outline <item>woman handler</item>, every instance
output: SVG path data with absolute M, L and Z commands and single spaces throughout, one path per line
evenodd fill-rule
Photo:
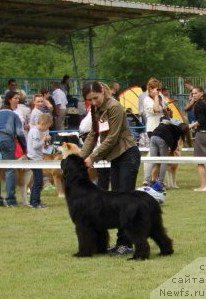
M 126 113 L 120 103 L 111 97 L 111 95 L 105 87 L 98 81 L 85 83 L 82 91 L 84 99 L 91 101 L 92 128 L 86 139 L 81 152 L 87 167 L 93 167 L 93 163 L 104 159 L 111 162 L 111 185 L 112 191 L 127 192 L 135 190 L 137 176 L 140 164 L 140 153 L 135 141 L 129 129 L 126 116 Z M 132 253 L 132 246 L 130 242 L 126 237 L 123 231 L 119 228 L 117 236 L 118 236 L 116 245 L 109 249 L 109 253 L 120 254 Z M 100 145 L 94 150 L 98 137 L 100 137 Z

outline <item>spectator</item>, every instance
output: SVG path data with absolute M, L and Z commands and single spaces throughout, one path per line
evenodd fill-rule
M 40 91 L 43 96 L 44 100 L 44 105 L 42 111 L 44 113 L 50 113 L 52 117 L 52 122 L 53 120 L 52 127 L 50 129 L 50 130 L 54 130 L 55 128 L 54 126 L 56 114 L 56 106 L 54 100 L 51 96 L 48 90 L 46 89 L 41 89 L 41 91 Z
M 33 106 L 33 108 L 31 113 L 30 122 L 29 124 L 31 129 L 32 126 L 34 126 L 38 123 L 38 119 L 41 114 L 43 114 L 42 109 L 43 111 L 44 103 L 44 99 L 42 94 L 35 94 L 33 98 L 32 104 Z
M 152 78 L 148 81 L 147 86 L 147 91 L 148 95 L 144 98 L 143 106 L 143 110 L 145 115 L 146 123 L 146 131 L 149 138 L 152 136 L 152 133 L 157 126 L 159 125 L 161 117 L 163 117 L 166 106 L 160 94 L 161 88 L 161 82 L 155 78 Z M 146 184 L 147 186 L 147 181 L 148 165 L 146 162 L 144 165 L 144 180 L 143 185 Z
M 11 110 L 16 110 L 19 100 L 19 94 L 14 91 L 10 91 L 6 93 L 4 105 L 0 111 L 0 153 L 3 160 L 15 160 L 15 139 L 17 138 L 21 146 L 24 153 L 26 154 L 26 142 L 25 137 L 23 132 L 21 120 L 20 120 L 18 115 Z M 13 207 L 17 205 L 16 197 L 15 192 L 15 170 L 10 168 L 5 170 L 5 181 L 6 195 L 5 202 L 7 207 Z M 3 202 L 1 200 L 0 205 L 3 205 Z
M 60 84 L 60 86 L 61 90 L 65 93 L 66 97 L 70 94 L 70 88 L 69 84 L 70 76 L 68 75 L 64 75 Z
M 5 97 L 7 93 L 7 92 L 12 91 L 18 92 L 19 93 L 21 98 L 23 99 L 21 100 L 25 100 L 27 97 L 26 92 L 22 89 L 21 89 L 18 87 L 15 79 L 12 78 L 8 80 L 7 86 L 7 90 L 5 92 Z
M 48 146 L 48 142 L 50 141 L 50 137 L 47 132 L 52 123 L 52 118 L 50 114 L 46 113 L 42 113 L 38 118 L 37 122 L 38 123 L 31 127 L 31 128 L 28 135 L 27 148 L 28 146 L 28 153 L 27 155 L 30 160 L 35 160 L 39 161 L 43 160 L 43 148 Z M 43 204 L 41 202 L 41 192 L 43 185 L 43 176 L 42 169 L 32 169 L 33 175 L 33 184 L 31 189 L 30 202 L 30 207 L 35 208 L 44 208 L 47 206 Z
M 192 97 L 191 101 L 193 101 L 194 105 L 194 114 L 196 121 L 192 123 L 189 125 L 190 129 L 194 129 L 195 128 L 197 130 L 195 138 L 194 149 L 194 156 L 199 157 L 205 157 L 206 155 L 206 95 L 204 95 L 204 89 L 201 87 L 193 87 L 191 95 Z M 200 187 L 193 190 L 196 191 L 206 191 L 206 168 L 204 164 L 198 164 L 197 167 L 200 183 Z
M 146 118 L 146 131 L 148 135 L 149 139 L 150 138 L 154 129 L 158 126 L 160 122 L 160 118 L 164 115 L 164 112 L 166 108 L 166 106 L 161 96 L 160 97 L 161 86 L 161 82 L 154 78 L 152 78 L 148 81 L 147 86 L 148 95 L 144 98 L 144 103 L 143 105 L 144 111 Z
M 194 99 L 192 95 L 193 85 L 191 81 L 189 80 L 185 80 L 184 83 L 185 88 L 189 91 L 189 96 L 184 109 L 187 113 L 188 122 L 191 123 L 195 121 L 194 110 L 193 112 L 194 102 L 195 104 Z
M 110 87 L 111 92 L 111 96 L 115 99 L 119 101 L 120 86 L 120 84 L 116 82 L 112 82 L 112 83 Z
M 147 86 L 145 85 L 143 85 L 141 86 L 142 92 L 139 96 L 138 107 L 138 115 L 139 113 L 141 123 L 144 125 L 146 124 L 146 117 L 144 111 L 144 100 L 146 96 L 148 96 L 147 90 Z
M 56 110 L 56 116 L 57 114 L 55 121 L 55 129 L 58 130 L 64 130 L 65 128 L 65 120 L 67 111 L 66 108 L 68 102 L 65 94 L 60 88 L 60 84 L 58 82 L 54 82 L 52 85 L 53 92 L 52 93 L 52 98 L 54 99 Z
M 110 93 L 100 82 L 95 81 L 84 84 L 83 91 L 83 98 L 91 101 L 92 129 L 86 139 L 82 149 L 82 155 L 85 159 L 85 163 L 87 167 L 92 167 L 94 162 L 97 162 L 104 159 L 111 161 L 111 187 L 113 191 L 127 192 L 130 191 L 135 190 L 138 171 L 140 164 L 140 153 L 135 141 L 129 129 L 126 117 L 126 113 L 118 101 L 114 101 Z M 115 254 L 120 254 L 131 253 L 132 249 L 129 241 L 122 230 L 119 230 L 117 242 L 115 246 L 109 249 L 109 252 Z M 99 136 L 101 144 L 94 151 L 98 138 Z
M 19 98 L 19 103 L 14 111 L 16 113 L 17 113 L 22 123 L 24 134 L 27 139 L 28 132 L 29 130 L 29 126 L 31 114 L 31 108 L 26 106 L 25 103 L 25 99 L 24 101 L 22 97 Z

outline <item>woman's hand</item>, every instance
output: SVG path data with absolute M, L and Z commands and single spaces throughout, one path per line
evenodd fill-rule
M 86 166 L 86 167 L 91 168 L 93 167 L 93 163 L 89 155 L 84 161 Z

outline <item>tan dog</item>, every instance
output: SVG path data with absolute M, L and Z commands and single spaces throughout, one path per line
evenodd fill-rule
M 77 145 L 71 143 L 67 143 L 65 142 L 57 149 L 62 152 L 63 159 L 65 159 L 68 155 L 75 154 L 80 154 L 81 150 Z M 89 176 L 92 181 L 96 181 L 98 176 L 97 177 L 97 173 L 96 169 L 92 168 L 88 168 L 88 170 Z
M 28 189 L 31 185 L 32 179 L 32 171 L 29 169 L 15 169 L 16 180 L 16 184 L 19 188 L 21 199 L 22 200 L 18 203 L 25 205 L 27 204 L 27 193 Z M 5 171 L 4 169 L 0 169 L 0 182 L 4 180 L 5 178 Z M 27 160 L 27 158 L 26 156 L 22 156 L 19 160 Z
M 43 169 L 43 175 L 44 177 L 48 177 L 53 185 L 54 185 L 58 194 L 58 197 L 64 197 L 64 191 L 62 183 L 62 171 L 59 169 Z M 44 152 L 43 156 L 43 160 L 62 160 L 62 154 L 58 153 L 54 154 L 45 154 Z
M 80 151 L 79 147 L 76 145 L 72 143 L 64 143 L 63 145 L 58 148 L 58 150 L 62 153 L 50 154 L 43 154 L 43 159 L 46 160 L 61 160 L 66 156 L 71 153 L 78 154 Z M 62 173 L 61 169 L 43 169 L 43 176 L 51 178 L 50 179 L 52 184 L 54 184 L 58 194 L 58 197 L 64 197 L 64 190 L 62 182 Z
M 167 164 L 166 181 L 166 185 L 168 189 L 177 189 L 179 188 L 176 181 L 176 176 L 179 165 L 177 164 Z M 183 145 L 183 140 L 180 138 L 177 149 L 173 152 L 170 152 L 170 156 L 178 157 L 181 156 L 181 153 Z

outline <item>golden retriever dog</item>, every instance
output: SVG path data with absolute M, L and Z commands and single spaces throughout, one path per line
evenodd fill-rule
M 58 197 L 63 198 L 64 196 L 64 192 L 62 182 L 62 171 L 59 169 L 43 169 L 43 175 L 44 177 L 48 177 L 51 183 L 55 186 L 58 196 Z M 52 154 L 48 154 L 44 153 L 43 156 L 43 160 L 62 160 L 62 154 L 58 153 Z
M 72 143 L 63 143 L 63 145 L 59 147 L 58 146 L 58 151 L 62 153 L 48 154 L 44 153 L 43 155 L 43 159 L 46 160 L 61 160 L 63 159 L 65 155 L 74 154 L 78 154 L 80 153 L 80 149 L 76 144 Z M 61 198 L 65 196 L 62 181 L 62 173 L 61 169 L 43 169 L 43 176 L 48 177 L 50 180 L 52 184 L 54 184 L 55 187 L 58 194 L 58 197 L 62 197 Z
M 66 159 L 69 155 L 74 154 L 75 154 L 79 155 L 81 150 L 76 144 L 68 143 L 64 142 L 58 149 L 62 153 L 63 159 Z M 93 168 L 88 168 L 88 173 L 91 181 L 96 181 L 98 176 L 97 174 L 97 170 Z
M 177 164 L 167 164 L 166 181 L 166 182 L 167 189 L 177 189 L 179 188 L 177 184 L 176 179 L 177 172 L 179 165 Z M 177 149 L 173 152 L 170 152 L 170 156 L 178 157 L 181 156 L 181 153 L 183 145 L 183 140 L 180 138 L 179 140 Z
M 32 171 L 29 169 L 15 169 L 16 180 L 16 184 L 18 187 L 20 192 L 21 200 L 20 202 L 19 200 L 19 204 L 27 205 L 27 193 L 28 189 L 31 185 L 32 181 Z M 5 180 L 5 171 L 4 169 L 0 169 L 0 182 Z M 17 160 L 27 160 L 27 158 L 26 156 L 22 156 L 22 157 Z

